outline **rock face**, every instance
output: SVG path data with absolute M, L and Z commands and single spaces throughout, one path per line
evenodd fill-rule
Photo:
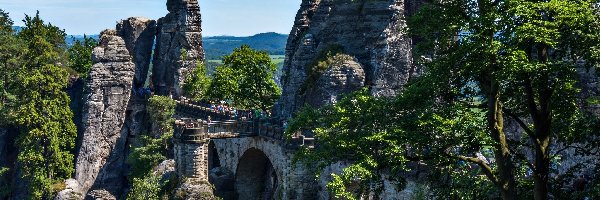
M 134 88 L 142 88 L 146 82 L 148 76 L 149 68 L 152 56 L 152 53 L 156 31 L 156 21 L 140 17 L 132 17 L 118 23 L 117 28 L 118 35 L 122 36 L 128 50 L 131 54 L 136 67 L 134 81 Z
M 341 0 L 303 0 L 294 25 L 289 37 L 286 49 L 286 60 L 284 65 L 283 94 L 280 100 L 278 114 L 284 117 L 288 117 L 296 110 L 305 103 L 302 89 L 306 83 L 308 71 L 323 52 L 334 47 L 340 49 L 342 53 L 355 57 L 365 71 L 365 85 L 369 87 L 373 95 L 384 96 L 392 96 L 405 85 L 415 71 L 412 64 L 411 39 L 401 32 L 407 26 L 403 18 L 406 14 L 404 0 L 363 1 Z
M 77 158 L 75 178 L 79 185 L 80 193 L 85 194 L 92 188 L 103 188 L 109 191 L 117 193 L 122 187 L 123 167 L 126 136 L 122 130 L 125 119 L 126 110 L 130 97 L 135 71 L 135 65 L 126 46 L 125 40 L 113 30 L 105 30 L 101 35 L 100 45 L 93 50 L 93 60 L 94 64 L 90 73 L 90 79 L 87 84 L 86 99 L 83 114 L 83 124 L 84 128 L 83 141 Z
M 158 20 L 158 33 L 156 39 L 157 40 L 154 59 L 153 76 L 152 80 L 156 93 L 160 95 L 167 95 L 172 94 L 179 97 L 182 93 L 181 86 L 185 78 L 185 74 L 192 70 L 196 65 L 196 63 L 204 61 L 204 51 L 202 47 L 201 20 L 200 9 L 197 0 L 167 0 L 167 7 L 170 14 Z
M 365 72 L 359 63 L 352 56 L 341 54 L 337 54 L 321 64 L 327 64 L 328 66 L 326 70 L 315 83 L 314 86 L 309 87 L 306 92 L 307 96 L 306 102 L 313 106 L 320 106 L 337 102 L 335 101 L 340 100 L 343 95 L 358 90 L 364 86 L 365 82 Z
M 157 30 L 156 21 L 141 17 L 132 17 L 118 23 L 116 28 L 119 35 L 124 39 L 127 48 L 131 55 L 136 67 L 133 85 L 134 95 L 132 95 L 127 110 L 125 126 L 128 132 L 127 135 L 131 137 L 135 137 L 145 130 L 148 126 L 146 118 L 146 113 L 147 95 L 142 94 L 143 89 L 147 81 L 153 51 L 155 35 Z

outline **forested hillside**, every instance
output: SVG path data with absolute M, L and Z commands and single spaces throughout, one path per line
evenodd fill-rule
M 206 54 L 206 60 L 220 60 L 223 56 L 231 53 L 234 49 L 239 47 L 244 44 L 248 44 L 251 48 L 259 50 L 267 51 L 268 54 L 273 55 L 281 55 L 285 54 L 285 48 L 288 36 L 283 34 L 274 33 L 261 33 L 253 36 L 245 37 L 223 36 L 205 37 L 203 42 Z

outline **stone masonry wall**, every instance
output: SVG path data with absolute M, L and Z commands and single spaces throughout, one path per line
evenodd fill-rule
M 317 198 L 317 185 L 314 177 L 314 173 L 299 163 L 295 167 L 292 163 L 294 152 L 284 148 L 281 142 L 261 137 L 250 137 L 246 138 L 220 139 L 213 139 L 221 166 L 236 176 L 237 168 L 241 165 L 239 162 L 245 152 L 251 149 L 256 149 L 262 151 L 268 158 L 272 164 L 276 174 L 279 179 L 279 186 L 278 191 L 274 193 L 281 196 L 277 198 L 284 199 L 294 199 L 298 200 L 313 199 Z
M 176 171 L 178 175 L 201 180 L 202 181 L 208 181 L 208 142 L 200 143 L 177 142 L 174 146 L 174 152 L 176 164 Z

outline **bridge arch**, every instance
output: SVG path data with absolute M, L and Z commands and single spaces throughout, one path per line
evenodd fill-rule
M 235 175 L 235 188 L 237 199 L 262 199 L 266 200 L 275 199 L 279 189 L 280 181 L 280 176 L 268 156 L 261 150 L 254 148 L 250 148 L 243 154 L 238 163 Z
M 221 162 L 220 162 L 218 150 L 216 149 L 214 141 L 211 140 L 209 143 L 208 148 L 208 169 L 209 171 L 219 167 L 221 167 Z

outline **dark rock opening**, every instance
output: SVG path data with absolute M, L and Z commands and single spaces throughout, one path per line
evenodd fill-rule
M 271 162 L 263 152 L 257 149 L 250 149 L 244 153 L 239 162 L 237 169 L 235 181 L 235 188 L 237 199 L 243 199 L 252 200 L 250 199 L 262 200 L 275 199 L 275 195 L 278 188 L 279 182 L 278 184 L 279 179 L 275 170 Z
M 208 149 L 208 169 L 211 170 L 213 169 L 221 166 L 219 158 L 218 152 L 213 141 L 212 140 L 209 144 Z

